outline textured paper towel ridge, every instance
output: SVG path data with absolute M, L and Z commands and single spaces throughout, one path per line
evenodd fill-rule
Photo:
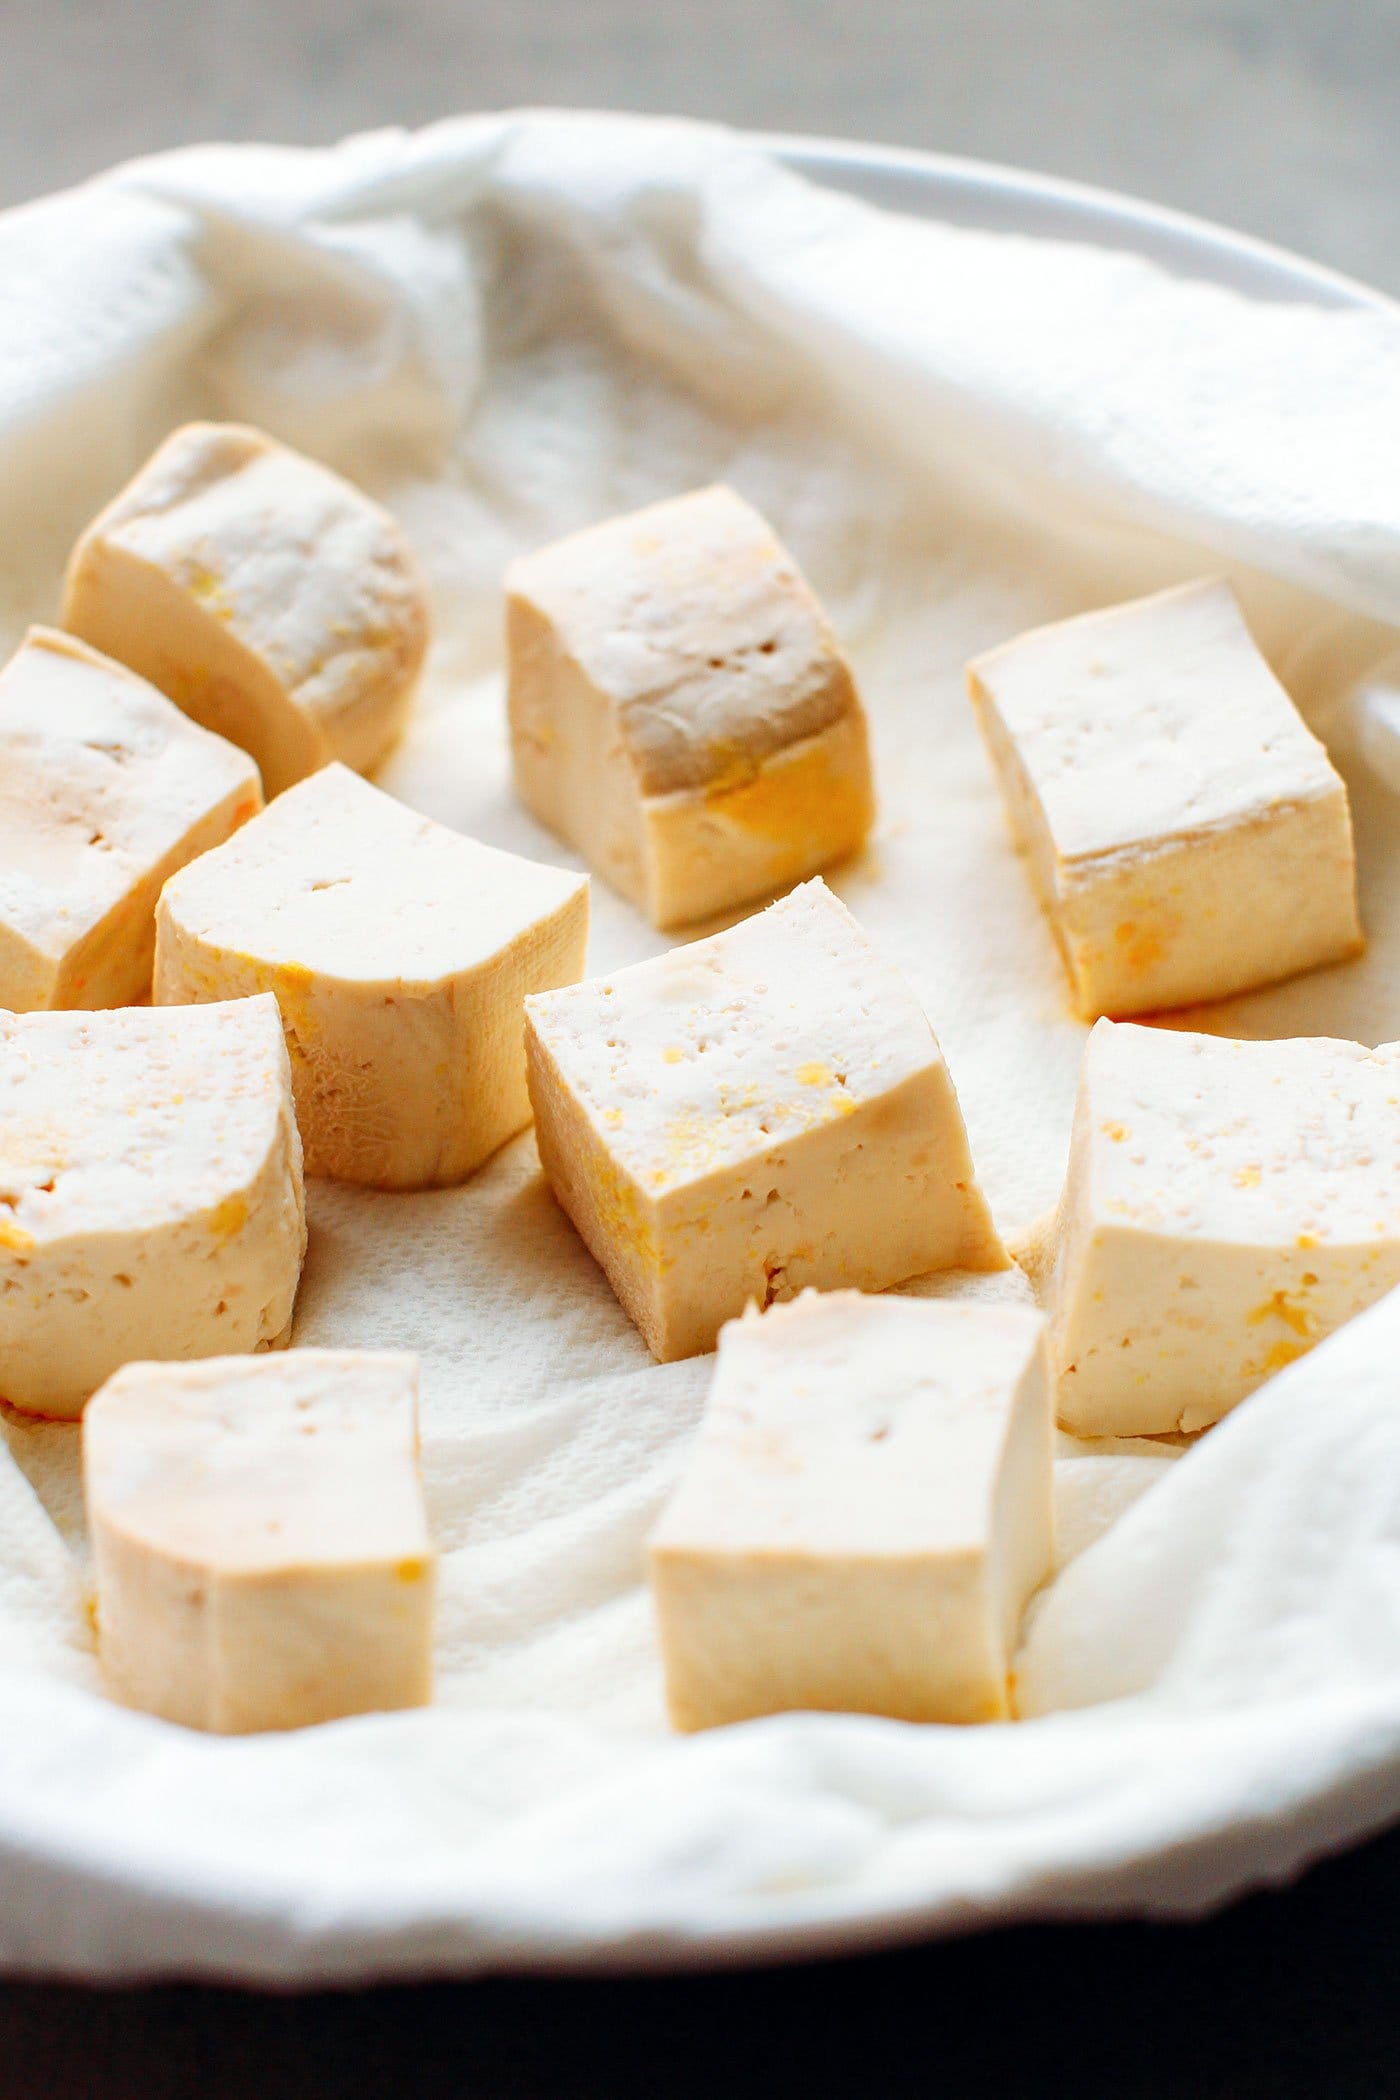
M 512 553 L 594 518 L 722 475 L 761 506 L 796 548 L 852 651 L 871 712 L 883 807 L 872 851 L 834 884 L 923 997 L 960 1089 L 978 1169 L 1003 1229 L 1021 1228 L 1056 1196 L 1083 1033 L 1002 822 L 961 688 L 965 656 L 1034 621 L 1215 567 L 1236 577 L 1258 634 L 1353 782 L 1371 948 L 1365 960 L 1203 1016 L 1223 1032 L 1400 1036 L 1400 867 L 1393 806 L 1354 757 L 1348 694 L 1395 649 L 1400 616 L 1400 322 L 1390 311 L 1269 307 L 1167 277 L 1133 257 L 898 219 L 808 187 L 721 131 L 636 120 L 534 116 L 470 120 L 315 153 L 212 148 L 160 158 L 0 220 L 1 640 L 54 610 L 62 560 L 78 527 L 172 423 L 192 413 L 250 418 L 360 478 L 404 517 L 431 576 L 439 631 L 417 720 L 382 783 L 429 813 L 512 850 L 564 858 L 512 800 L 501 725 L 499 574 Z M 697 1941 L 771 1944 L 1043 1909 L 1192 1908 L 1375 1822 L 1400 1796 L 1400 1417 L 1385 1387 L 1400 1313 L 1388 1304 L 1289 1371 L 1178 1462 L 1163 1446 L 1063 1449 L 1057 1472 L 1063 1572 L 1035 1609 L 1020 1672 L 1027 1724 L 966 1733 L 797 1716 L 680 1744 L 665 1736 L 639 1549 L 699 1417 L 707 1365 L 655 1366 L 542 1184 L 528 1134 L 461 1191 L 386 1197 L 316 1185 L 296 1341 L 420 1349 L 427 1493 L 445 1557 L 438 1708 L 276 1739 L 208 1742 L 118 1711 L 100 1698 L 81 1599 L 84 1551 L 72 1429 L 6 1418 L 0 1482 L 0 1958 L 94 1974 L 199 1968 L 291 1979 L 596 1954 L 661 1960 Z M 597 887 L 592 964 L 608 968 L 664 945 L 629 909 Z M 1024 1292 L 1015 1276 L 925 1281 L 920 1291 Z

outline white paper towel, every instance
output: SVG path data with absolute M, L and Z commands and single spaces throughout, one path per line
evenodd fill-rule
M 157 159 L 0 219 L 0 641 L 54 610 L 61 563 L 77 529 L 173 423 L 194 413 L 254 420 L 361 479 L 404 517 L 432 578 L 439 633 L 415 726 L 382 781 L 426 811 L 501 846 L 561 858 L 510 796 L 499 683 L 499 575 L 511 553 L 607 513 L 725 476 L 768 512 L 808 568 L 853 653 L 871 711 L 883 810 L 875 844 L 835 885 L 923 996 L 961 1092 L 979 1170 L 1003 1229 L 1020 1229 L 1056 1196 L 1083 1033 L 1002 820 L 961 688 L 964 658 L 1036 620 L 1213 568 L 1235 576 L 1260 639 L 1353 780 L 1370 951 L 1363 961 L 1204 1015 L 1222 1032 L 1400 1037 L 1400 861 L 1393 809 L 1359 764 L 1349 695 L 1396 647 L 1400 616 L 1400 316 L 1262 305 L 1118 254 L 902 220 L 807 186 L 725 132 L 672 123 L 527 114 L 358 139 L 331 153 L 216 147 Z M 1278 1379 L 1179 1461 L 1156 1446 L 1070 1451 L 1059 1462 L 1063 1572 L 1035 1608 L 1020 1671 L 1028 1722 L 968 1732 L 807 1715 L 675 1742 L 663 1730 L 640 1543 L 683 1458 L 709 1375 L 704 1361 L 656 1368 L 545 1188 L 527 1135 L 460 1191 L 390 1197 L 315 1185 L 297 1341 L 419 1348 L 429 1504 L 445 1557 L 438 1707 L 271 1739 L 205 1740 L 120 1711 L 101 1699 L 84 1613 L 75 1431 L 6 1416 L 0 1487 L 0 1960 L 83 1975 L 210 1972 L 291 1981 L 554 1960 L 651 1962 L 870 1939 L 990 1917 L 1200 1908 L 1400 1809 L 1400 1411 L 1390 1390 L 1400 1306 L 1388 1303 Z M 598 888 L 592 962 L 604 969 L 662 945 L 628 908 Z M 1017 1275 L 919 1284 L 926 1291 L 1025 1292 Z

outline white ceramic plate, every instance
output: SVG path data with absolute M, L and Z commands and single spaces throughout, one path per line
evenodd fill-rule
M 1255 299 L 1343 309 L 1389 304 L 1375 293 L 1269 246 L 1180 215 L 1063 182 L 965 161 L 817 140 L 768 136 L 758 142 L 801 175 L 885 208 L 980 230 L 1071 240 L 1134 252 L 1181 276 L 1214 281 Z M 807 1918 L 780 1931 L 729 1926 L 701 1940 L 659 1939 L 644 1945 L 621 1924 L 607 1948 L 594 1941 L 584 1958 L 592 1965 L 676 1967 L 721 1961 L 837 1952 L 918 1937 L 928 1928 L 917 1897 L 907 1890 L 857 1919 Z M 150 1883 L 129 1887 L 122 1876 L 121 1900 L 129 1912 L 144 1905 L 148 1926 L 154 1913 L 170 1956 L 162 1967 L 182 1967 L 180 1905 L 173 1892 Z M 85 1866 L 35 1835 L 26 1863 L 37 1915 L 43 1915 L 45 1873 L 68 1874 L 70 1895 Z M 1329 1812 L 1327 1835 L 1312 1834 L 1312 1852 L 1344 1837 L 1343 1821 Z M 433 1929 L 425 1923 L 420 1941 L 426 1968 L 453 1967 L 432 1959 Z M 532 1951 L 522 1965 L 564 1967 L 568 1956 L 537 1959 Z M 201 1921 L 186 1915 L 183 1932 L 197 1941 Z M 385 1966 L 403 1971 L 403 1955 Z

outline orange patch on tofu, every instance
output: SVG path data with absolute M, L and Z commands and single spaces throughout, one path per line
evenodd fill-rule
M 241 1230 L 247 1221 L 249 1213 L 247 1201 L 241 1195 L 233 1195 L 223 1200 L 212 1213 L 210 1221 L 211 1229 L 219 1238 L 231 1238 Z
M 816 738 L 807 751 L 779 753 L 755 768 L 749 759 L 740 779 L 727 778 L 724 767 L 706 792 L 706 802 L 723 818 L 773 844 L 786 847 L 795 839 L 821 840 L 854 836 L 864 829 L 868 814 L 864 786 L 845 765 L 834 764 L 832 752 Z
M 1295 1294 L 1277 1289 L 1270 1298 L 1252 1310 L 1248 1317 L 1251 1325 L 1259 1325 L 1272 1318 L 1278 1318 L 1297 1335 L 1309 1339 L 1313 1337 L 1313 1323 L 1311 1315 Z
M 1166 954 L 1166 933 L 1134 920 L 1121 922 L 1115 929 L 1114 936 L 1115 942 L 1128 966 L 1133 970 L 1144 971 L 1159 963 Z
M 1268 1374 L 1279 1371 L 1308 1353 L 1313 1344 L 1309 1341 L 1292 1342 L 1281 1340 L 1272 1345 L 1265 1357 L 1263 1367 Z

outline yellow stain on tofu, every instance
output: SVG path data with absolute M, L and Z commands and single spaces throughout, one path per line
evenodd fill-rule
M 662 1185 L 672 1174 L 698 1171 L 709 1164 L 715 1153 L 715 1133 L 707 1120 L 695 1113 L 685 1113 L 673 1119 L 667 1128 L 666 1145 L 669 1161 L 668 1167 L 654 1171 L 651 1178 L 655 1185 Z
M 743 743 L 733 739 L 713 739 L 705 746 L 710 772 L 705 787 L 706 800 L 716 801 L 752 784 L 759 772 L 761 763 Z
M 1119 1122 L 1111 1121 L 1104 1123 L 1101 1127 L 1104 1134 L 1112 1141 L 1116 1143 L 1124 1142 L 1130 1134 L 1126 1126 Z
M 26 1255 L 34 1249 L 34 1236 L 0 1213 L 0 1251 L 18 1255 Z
M 289 1053 L 293 1053 L 293 1038 L 299 1039 L 297 1047 L 304 1060 L 310 1055 L 306 1046 L 315 1043 L 320 1033 L 316 1009 L 314 973 L 307 965 L 293 962 L 266 968 L 254 964 L 254 977 L 260 988 L 270 992 L 278 1001 L 288 1038 Z
M 601 1146 L 596 1145 L 587 1172 L 588 1193 L 600 1227 L 612 1237 L 630 1247 L 640 1262 L 654 1268 L 660 1266 L 660 1256 L 645 1208 L 648 1198 L 606 1153 Z M 650 1177 L 654 1184 L 664 1184 L 666 1177 L 664 1170 Z
M 1291 1341 L 1281 1340 L 1272 1345 L 1264 1359 L 1263 1367 L 1267 1374 L 1280 1370 L 1308 1353 L 1312 1345 L 1309 1341 Z
M 1162 960 L 1166 950 L 1165 934 L 1132 920 L 1121 922 L 1114 930 L 1115 941 L 1129 967 L 1135 970 L 1145 970 Z
M 795 1077 L 799 1084 L 810 1087 L 829 1086 L 833 1084 L 833 1074 L 829 1066 L 818 1062 L 808 1062 L 796 1068 Z
M 680 1047 L 672 1045 L 662 1049 L 662 1061 L 672 1066 L 685 1061 L 685 1052 Z
M 196 601 L 215 618 L 226 624 L 233 618 L 234 608 L 221 579 L 205 566 L 195 564 L 191 566 L 184 578 L 185 587 Z
M 394 1574 L 398 1581 L 409 1584 L 422 1580 L 427 1571 L 427 1564 L 423 1559 L 414 1557 L 401 1560 L 395 1565 Z
M 220 1238 L 230 1238 L 239 1232 L 247 1221 L 249 1215 L 247 1202 L 242 1196 L 234 1195 L 223 1200 L 211 1214 L 210 1223 L 212 1231 Z
M 1247 1165 L 1236 1170 L 1233 1179 L 1236 1186 L 1242 1188 L 1256 1187 L 1260 1185 L 1261 1179 L 1261 1169 L 1256 1165 Z
M 1295 1295 L 1279 1289 L 1273 1293 L 1270 1299 L 1253 1309 L 1248 1316 L 1250 1325 L 1259 1325 L 1271 1318 L 1278 1318 L 1300 1337 L 1311 1338 L 1314 1330 L 1311 1316 Z
M 719 816 L 774 845 L 786 847 L 793 841 L 852 837 L 863 828 L 866 816 L 865 794 L 846 768 L 833 764 L 830 750 L 816 743 L 811 750 L 796 758 L 781 753 L 755 770 L 749 759 L 746 777 L 733 784 L 722 769 L 706 790 L 706 800 Z

